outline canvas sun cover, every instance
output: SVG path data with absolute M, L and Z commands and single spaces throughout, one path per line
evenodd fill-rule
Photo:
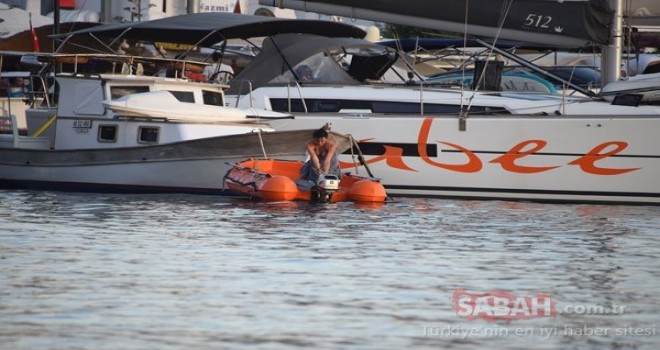
M 605 0 L 449 0 L 442 1 L 416 0 L 374 0 L 366 1 L 344 0 L 260 0 L 259 4 L 273 6 L 383 22 L 460 33 L 465 31 L 469 34 L 486 38 L 493 38 L 499 32 L 498 38 L 536 43 L 560 48 L 579 47 L 591 44 L 607 44 L 609 40 L 609 27 L 613 20 L 613 12 Z
M 232 80 L 228 94 L 248 93 L 241 90 L 241 82 L 250 80 L 253 89 L 266 85 L 280 85 L 289 84 L 299 79 L 293 73 L 304 64 L 313 70 L 314 81 L 308 83 L 323 84 L 357 85 L 364 79 L 379 79 L 396 60 L 396 53 L 394 49 L 368 42 L 360 39 L 346 38 L 330 38 L 305 34 L 279 34 L 265 40 L 260 52 L 244 70 Z M 339 57 L 351 58 L 340 63 L 336 62 Z
M 242 39 L 268 36 L 280 33 L 309 33 L 326 36 L 362 38 L 366 35 L 365 31 L 355 26 L 336 22 L 313 20 L 298 20 L 220 12 L 191 14 L 169 17 L 150 21 L 113 24 L 108 24 L 58 35 L 52 37 L 59 39 L 64 39 L 71 36 L 92 35 L 99 37 L 109 37 L 116 41 L 120 38 L 139 40 L 150 42 L 164 41 L 175 43 L 208 47 L 228 39 Z

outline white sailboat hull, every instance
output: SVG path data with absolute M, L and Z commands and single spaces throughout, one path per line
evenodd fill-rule
M 63 166 L 59 167 L 29 167 L 0 165 L 0 171 L 3 175 L 2 181 L 9 186 L 33 188 L 44 188 L 66 190 L 79 190 L 123 192 L 204 192 L 214 193 L 222 191 L 222 174 L 226 173 L 229 169 L 225 162 L 237 161 L 241 159 L 224 158 L 209 160 L 186 160 L 159 162 L 148 162 L 133 164 Z
M 309 138 L 311 130 L 300 130 L 292 132 L 278 132 L 259 134 L 248 134 L 214 137 L 153 146 L 91 150 L 38 150 L 7 148 L 0 149 L 0 184 L 5 187 L 64 190 L 73 191 L 156 193 L 162 192 L 223 194 L 223 177 L 230 168 L 230 164 L 250 158 L 264 158 L 263 149 L 267 150 L 266 156 L 284 159 L 299 160 L 303 158 L 305 140 Z
M 364 156 L 375 176 L 380 177 L 391 195 L 567 201 L 660 204 L 660 139 L 655 135 L 660 128 L 660 116 L 630 116 L 605 118 L 601 116 L 559 117 L 519 117 L 513 116 L 467 117 L 465 131 L 460 131 L 458 117 L 413 117 L 313 115 L 299 115 L 295 120 L 274 123 L 275 128 L 294 129 L 318 125 L 319 121 L 330 122 L 336 132 L 352 134 L 360 143 Z M 352 167 L 352 155 L 344 153 L 340 159 L 347 170 Z

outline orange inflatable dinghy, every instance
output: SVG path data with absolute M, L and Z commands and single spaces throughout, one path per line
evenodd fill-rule
M 367 202 L 384 202 L 387 196 L 384 186 L 375 178 L 365 177 L 344 173 L 340 179 L 330 176 L 320 179 L 319 183 L 315 184 L 299 179 L 300 170 L 304 163 L 300 161 L 293 161 L 269 159 L 254 160 L 250 159 L 233 165 L 224 178 L 225 186 L 233 192 L 270 201 L 284 201 L 303 200 L 321 202 L 339 202 L 344 201 Z

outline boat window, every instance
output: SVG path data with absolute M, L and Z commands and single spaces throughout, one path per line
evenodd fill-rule
M 422 105 L 416 103 L 388 102 L 384 101 L 374 101 L 373 106 L 374 112 L 379 113 L 400 113 L 409 114 L 413 113 L 417 114 L 422 112 Z M 461 106 L 454 104 L 436 104 L 425 103 L 423 107 L 424 113 L 448 113 L 452 114 L 459 113 Z
M 321 99 L 305 99 L 308 113 L 338 112 L 344 110 L 357 110 L 370 111 L 374 113 L 388 113 L 411 114 L 417 114 L 421 113 L 421 107 L 419 103 L 409 102 L 372 101 L 356 100 Z M 270 100 L 273 111 L 281 112 L 289 112 L 289 102 L 291 105 L 290 112 L 305 112 L 302 100 L 298 99 L 274 98 Z M 423 105 L 424 113 L 443 114 L 459 114 L 461 106 L 453 104 L 439 104 L 427 103 Z M 510 114 L 507 110 L 501 107 L 475 106 L 470 107 L 470 114 Z
M 272 111 L 283 112 L 305 112 L 301 99 L 276 99 L 274 98 L 270 100 L 271 104 Z M 290 101 L 291 106 L 289 109 L 289 102 Z M 307 110 L 311 113 L 312 111 Z
M 180 91 L 166 90 L 173 94 L 178 101 L 182 102 L 191 103 L 195 103 L 194 94 L 193 92 L 189 91 Z
M 118 126 L 116 125 L 99 125 L 98 130 L 98 141 L 101 142 L 108 143 L 112 143 L 117 141 L 117 136 Z
M 223 94 L 215 91 L 203 90 L 202 89 L 203 103 L 206 105 L 224 106 L 223 95 Z
M 341 64 L 335 61 L 334 56 L 323 53 L 319 53 L 308 58 L 296 65 L 293 69 L 294 75 L 288 67 L 283 65 L 281 70 L 282 74 L 269 81 L 268 84 L 288 83 L 296 81 L 305 84 L 309 83 L 314 84 L 343 84 L 354 85 L 358 83 L 349 75 Z
M 304 99 L 307 106 L 307 111 L 311 113 L 322 112 L 338 112 L 342 110 L 371 110 L 372 102 L 368 101 L 350 100 L 318 99 Z M 280 112 L 289 112 L 289 101 L 291 105 L 291 112 L 304 112 L 305 110 L 301 99 L 281 99 L 273 98 L 271 101 L 272 110 Z
M 138 132 L 138 143 L 140 143 L 153 144 L 158 143 L 159 132 L 159 128 L 157 127 L 152 127 L 140 126 Z
M 338 102 L 336 101 L 322 101 L 317 104 L 319 112 L 320 111 L 331 112 L 336 112 L 340 110 L 341 109 Z
M 111 100 L 115 100 L 127 95 L 132 94 L 138 93 L 149 92 L 149 86 L 111 86 L 110 88 Z

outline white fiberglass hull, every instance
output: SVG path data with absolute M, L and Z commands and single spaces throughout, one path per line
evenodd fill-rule
M 224 162 L 237 161 L 241 159 L 224 158 L 209 160 L 187 160 L 130 164 L 60 166 L 62 167 L 8 166 L 0 165 L 0 171 L 3 175 L 2 181 L 6 187 L 63 190 L 70 191 L 121 192 L 137 192 L 150 193 L 163 192 L 218 193 L 222 191 L 222 175 L 230 169 Z
M 358 141 L 374 175 L 381 178 L 390 195 L 566 201 L 660 204 L 660 139 L 656 135 L 660 128 L 660 116 L 595 117 L 591 116 L 569 117 L 564 116 L 530 117 L 500 116 L 466 118 L 466 131 L 460 131 L 458 117 L 435 117 L 409 116 L 393 117 L 381 115 L 349 116 L 315 114 L 311 115 L 298 115 L 296 119 L 270 123 L 278 129 L 298 129 L 329 122 L 335 131 L 352 135 Z M 345 153 L 340 159 L 344 168 L 352 168 L 351 155 Z
M 223 194 L 223 177 L 230 168 L 230 164 L 250 158 L 264 158 L 261 141 L 268 157 L 301 160 L 304 154 L 304 143 L 311 133 L 310 129 L 293 132 L 278 132 L 259 134 L 249 134 L 215 137 L 154 146 L 91 150 L 36 150 L 5 148 L 0 150 L 0 185 L 5 187 L 78 191 L 155 193 L 163 192 Z

